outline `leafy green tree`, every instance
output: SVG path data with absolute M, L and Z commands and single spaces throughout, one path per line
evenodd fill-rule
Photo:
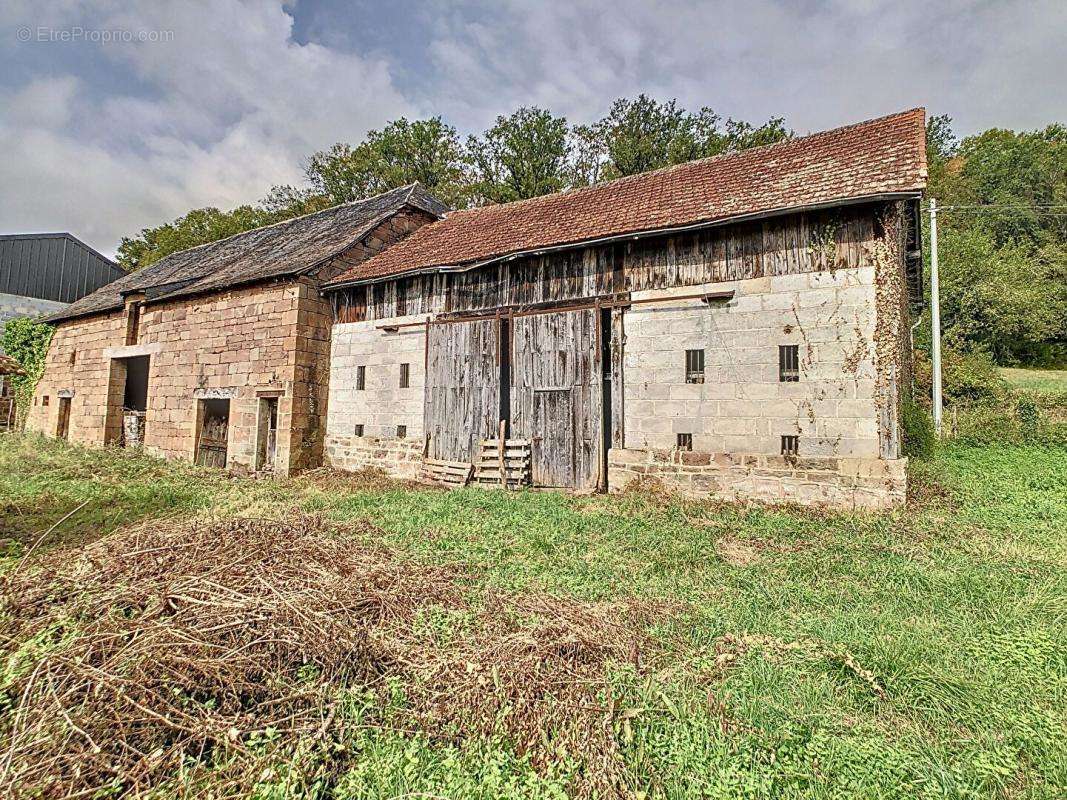
M 662 103 L 643 94 L 634 99 L 620 98 L 614 102 L 607 116 L 594 126 L 602 138 L 606 161 L 605 174 L 609 177 L 631 175 L 696 159 L 780 141 L 790 136 L 782 118 L 774 118 L 759 126 L 731 119 L 724 122 L 712 109 L 705 107 L 695 114 L 685 111 L 674 99 Z
M 229 211 L 223 211 L 213 207 L 195 209 L 173 221 L 153 228 L 144 228 L 137 237 L 123 237 L 117 252 L 118 263 L 128 271 L 139 270 L 173 253 L 195 246 L 227 237 L 275 221 L 275 216 L 261 207 L 245 205 Z
M 944 210 L 939 216 L 942 320 L 946 345 L 965 353 L 985 352 L 999 363 L 1054 363 L 1067 353 L 1067 212 L 1067 137 L 1061 124 L 1038 131 L 1020 133 L 994 128 L 957 143 L 948 116 L 934 116 L 927 124 L 928 161 L 930 165 L 929 193 Z
M 469 193 L 462 145 L 455 128 L 444 123 L 439 116 L 426 120 L 410 121 L 404 118 L 391 122 L 381 130 L 371 130 L 361 144 L 354 148 L 347 144 L 337 143 L 327 150 L 315 153 L 307 160 L 306 173 L 313 194 L 323 195 L 328 206 L 360 199 L 415 182 L 420 182 L 430 192 L 445 202 L 455 206 L 465 205 Z M 299 192 L 291 187 L 283 187 L 292 192 Z
M 467 145 L 474 178 L 474 195 L 479 200 L 498 203 L 530 198 L 559 191 L 567 185 L 569 148 L 567 121 L 545 110 L 534 107 L 522 107 L 508 117 L 500 116 L 492 127 L 480 137 L 470 136 Z
M 945 254 L 941 296 L 944 336 L 947 343 L 965 350 L 976 346 L 986 350 L 1000 363 L 1010 363 L 1038 350 L 1041 343 L 1067 336 L 1067 264 L 1059 247 L 1035 252 L 1027 243 L 1013 242 L 998 246 L 991 231 L 973 225 L 961 230 L 947 229 L 939 246 L 939 253 Z
M 1067 206 L 1067 129 L 1062 125 L 1052 125 L 1043 130 L 1020 133 L 999 129 L 992 129 L 964 140 L 959 150 L 962 161 L 961 176 L 968 191 L 967 197 L 974 203 L 1001 207 L 982 215 L 983 223 L 992 233 L 999 245 L 1011 240 L 1028 240 L 1036 246 L 1050 242 L 1067 243 L 1067 218 L 1053 214 L 1053 206 Z

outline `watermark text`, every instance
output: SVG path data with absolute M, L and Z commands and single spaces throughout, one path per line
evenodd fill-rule
M 165 43 L 174 41 L 174 30 L 140 30 L 121 28 L 89 28 L 81 26 L 60 27 L 42 26 L 21 26 L 16 31 L 16 38 L 18 42 L 71 43 L 85 42 L 97 44 L 128 43 Z

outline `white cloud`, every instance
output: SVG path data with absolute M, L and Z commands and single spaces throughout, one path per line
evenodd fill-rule
M 995 125 L 1019 128 L 1039 126 L 1065 115 L 1061 75 L 1067 74 L 1067 49 L 1061 45 L 1067 25 L 1067 4 L 1059 0 L 1015 0 L 993 3 L 978 0 L 951 0 L 934 4 L 912 0 L 841 0 L 835 3 L 764 0 L 701 2 L 618 0 L 612 2 L 528 3 L 517 0 L 469 0 L 460 11 L 442 15 L 430 51 L 441 80 L 422 99 L 440 113 L 461 113 L 461 124 L 473 125 L 520 103 L 545 105 L 578 121 L 602 115 L 613 98 L 647 92 L 663 98 L 676 97 L 689 107 L 708 105 L 725 114 L 754 120 L 783 115 L 798 131 L 817 130 L 925 104 L 932 113 L 950 113 L 964 134 Z
M 366 130 L 412 109 L 392 86 L 387 65 L 312 44 L 300 45 L 290 39 L 292 20 L 276 2 L 226 2 L 182 4 L 124 10 L 105 2 L 40 16 L 25 6 L 12 13 L 15 24 L 74 26 L 107 30 L 173 31 L 170 42 L 99 44 L 99 57 L 130 73 L 147 91 L 144 96 L 109 94 L 106 87 L 89 87 L 73 75 L 35 80 L 0 99 L 0 231 L 68 229 L 105 251 L 113 251 L 120 237 L 206 204 L 227 207 L 256 200 L 277 183 L 300 181 L 302 157 L 339 139 L 359 139 Z M 63 44 L 32 42 L 29 46 L 57 48 Z
M 111 252 L 121 237 L 203 205 L 226 207 L 257 200 L 275 183 L 299 181 L 302 157 L 337 140 L 356 141 L 368 130 L 402 114 L 440 114 L 464 131 L 479 131 L 520 104 L 539 104 L 578 122 L 599 118 L 614 98 L 643 92 L 754 121 L 781 115 L 798 131 L 818 130 L 921 104 L 954 117 L 959 133 L 995 126 L 1029 128 L 1064 119 L 1062 76 L 1067 73 L 1067 4 L 1059 0 L 950 0 L 934 4 L 912 0 L 751 0 L 747 2 L 659 0 L 574 0 L 532 3 L 525 0 L 422 0 L 418 6 L 364 4 L 325 14 L 329 45 L 293 41 L 293 14 L 315 12 L 280 0 L 228 0 L 154 4 L 99 0 L 10 0 L 0 7 L 0 231 L 66 229 Z M 140 44 L 16 43 L 14 31 L 18 25 L 172 32 L 169 41 Z M 384 30 L 388 45 L 360 32 Z M 394 75 L 403 76 L 408 96 L 398 90 Z

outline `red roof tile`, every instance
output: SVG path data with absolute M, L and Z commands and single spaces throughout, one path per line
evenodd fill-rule
M 406 239 L 333 280 L 331 286 L 442 266 L 468 264 L 516 253 L 631 233 L 726 220 L 737 217 L 893 193 L 918 191 L 926 187 L 925 109 L 917 109 L 772 145 L 691 162 L 582 189 L 527 200 L 453 212 L 440 221 L 422 227 Z

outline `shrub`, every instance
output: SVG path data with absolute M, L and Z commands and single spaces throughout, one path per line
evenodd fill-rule
M 43 373 L 48 349 L 54 329 L 45 323 L 26 317 L 19 317 L 6 322 L 0 344 L 0 348 L 17 361 L 27 373 L 25 376 L 14 376 L 12 382 L 15 392 L 19 427 L 23 425 L 37 383 Z
M 1037 405 L 1034 399 L 1027 395 L 1022 395 L 1018 400 L 1016 410 L 1023 440 L 1027 442 L 1033 442 L 1038 438 L 1039 416 Z
M 965 352 L 951 347 L 945 347 L 942 351 L 942 388 L 946 405 L 965 404 L 1003 400 L 1007 393 L 1007 385 L 990 356 L 982 351 Z M 915 353 L 914 366 L 916 392 L 925 397 L 930 397 L 932 388 L 932 367 L 928 354 L 919 351 Z
M 910 399 L 903 401 L 901 417 L 903 440 L 903 453 L 910 458 L 929 458 L 934 454 L 936 438 L 932 417 L 927 411 Z

